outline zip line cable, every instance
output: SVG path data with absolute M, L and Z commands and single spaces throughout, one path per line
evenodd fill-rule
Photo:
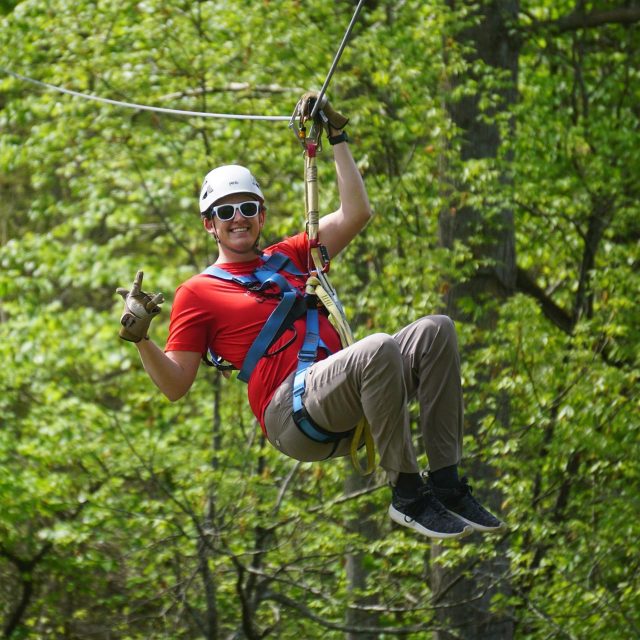
M 310 115 L 310 119 L 313 120 L 319 108 L 326 90 L 344 50 L 353 28 L 365 0 L 360 0 L 355 10 L 351 20 L 346 30 L 341 43 L 332 63 L 330 69 L 319 93 L 315 104 Z
M 225 119 L 252 120 L 285 121 L 290 120 L 290 116 L 271 116 L 215 113 L 191 111 L 149 106 L 140 104 L 120 101 L 83 93 L 71 90 L 27 77 L 0 66 L 1 71 L 18 79 L 39 86 L 62 93 L 98 102 L 132 109 L 149 111 L 184 116 L 192 116 Z

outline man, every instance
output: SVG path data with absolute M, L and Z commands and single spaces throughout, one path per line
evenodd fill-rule
M 389 515 L 396 522 L 433 538 L 457 538 L 478 531 L 497 531 L 503 524 L 479 504 L 466 480 L 458 478 L 458 464 L 461 458 L 463 412 L 459 358 L 454 323 L 446 316 L 428 316 L 413 323 L 392 336 L 378 332 L 342 349 L 339 336 L 324 313 L 318 313 L 319 343 L 316 360 L 303 374 L 302 408 L 293 412 L 294 381 L 299 353 L 305 341 L 308 319 L 303 313 L 289 317 L 250 368 L 240 373 L 248 380 L 248 399 L 266 437 L 278 450 L 298 460 L 315 461 L 348 454 L 354 427 L 363 416 L 368 420 L 379 457 L 393 487 Z M 260 251 L 257 247 L 266 216 L 265 197 L 256 179 L 245 166 L 227 165 L 212 170 L 205 178 L 199 201 L 204 230 L 216 239 L 219 256 L 208 272 L 194 276 L 178 288 L 172 310 L 168 340 L 164 352 L 146 335 L 150 322 L 159 311 L 160 294 L 152 296 L 141 291 L 142 272 L 137 275 L 132 290 L 118 289 L 125 300 L 120 337 L 135 342 L 147 374 L 172 402 L 184 396 L 193 383 L 200 361 L 209 350 L 241 369 L 248 364 L 255 341 L 290 289 L 292 298 L 302 299 L 309 265 L 309 240 L 304 232 Z M 331 258 L 339 254 L 370 220 L 371 211 L 365 187 L 350 151 L 343 129 L 348 120 L 324 101 L 321 111 L 334 152 L 340 208 L 320 219 L 319 238 Z M 431 469 L 425 479 L 421 476 L 410 432 L 407 402 L 415 396 L 420 404 L 422 435 Z M 285 262 L 270 275 L 257 276 L 276 254 Z

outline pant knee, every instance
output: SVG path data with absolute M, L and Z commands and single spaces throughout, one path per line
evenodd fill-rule
M 456 337 L 456 330 L 454 321 L 450 317 L 446 315 L 436 315 L 431 318 L 436 325 L 439 333 L 448 339 Z
M 382 359 L 391 361 L 396 360 L 401 360 L 401 352 L 399 346 L 392 336 L 384 333 L 377 333 L 371 335 L 374 350 L 372 353 L 372 358 Z
M 377 369 L 381 369 L 401 372 L 403 364 L 401 351 L 399 345 L 390 335 L 383 333 L 375 333 L 364 339 L 368 344 L 368 364 Z
M 454 321 L 448 315 L 433 315 L 422 318 L 425 333 L 430 336 L 429 343 L 436 344 L 446 345 L 457 349 L 457 335 Z

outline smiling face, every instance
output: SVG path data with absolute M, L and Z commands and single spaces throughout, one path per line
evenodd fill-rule
M 215 214 L 210 218 L 203 218 L 204 228 L 218 241 L 219 252 L 218 263 L 247 261 L 256 258 L 256 248 L 265 217 L 264 208 L 261 204 L 258 214 L 251 217 L 244 217 L 239 208 L 236 208 L 233 217 L 228 221 L 219 219 Z M 239 204 L 245 202 L 258 200 L 254 194 L 246 193 L 238 193 L 229 195 L 215 202 L 215 206 L 226 204 Z

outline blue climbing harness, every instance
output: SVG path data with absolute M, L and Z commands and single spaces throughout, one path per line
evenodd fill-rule
M 250 347 L 239 371 L 238 378 L 247 384 L 258 362 L 262 357 L 274 355 L 291 344 L 292 340 L 274 353 L 267 353 L 270 347 L 297 319 L 306 315 L 306 331 L 304 340 L 298 355 L 298 362 L 293 385 L 293 419 L 300 430 L 309 438 L 320 443 L 335 443 L 352 434 L 353 430 L 337 433 L 328 431 L 320 427 L 311 419 L 304 406 L 302 398 L 305 390 L 305 381 L 307 369 L 316 361 L 319 347 L 331 353 L 319 334 L 319 314 L 317 297 L 293 287 L 278 271 L 283 271 L 295 276 L 306 276 L 283 254 L 276 252 L 267 256 L 260 256 L 262 263 L 251 275 L 234 275 L 215 265 L 210 266 L 201 273 L 205 275 L 235 283 L 250 291 L 258 293 L 275 286 L 278 290 L 280 301 L 265 323 L 260 332 Z M 209 348 L 210 359 L 204 361 L 222 370 L 235 369 L 233 365 L 227 363 Z

